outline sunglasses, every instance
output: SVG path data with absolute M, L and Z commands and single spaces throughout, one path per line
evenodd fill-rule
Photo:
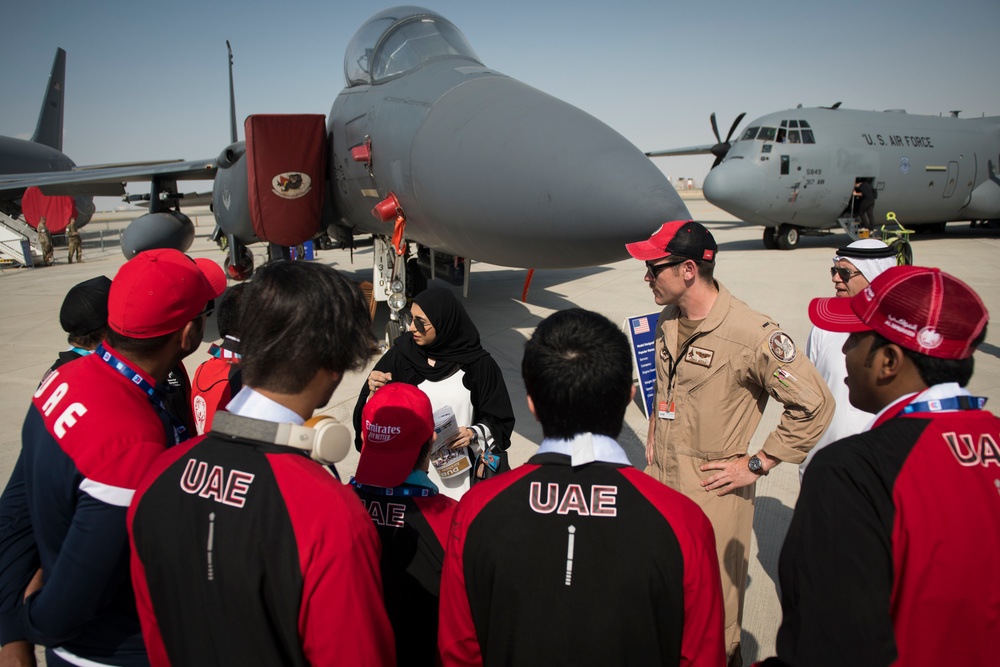
M 413 324 L 416 330 L 421 334 L 426 334 L 427 329 L 434 328 L 429 322 L 422 318 L 418 317 L 413 317 Z
M 648 262 L 645 263 L 647 272 L 656 280 L 661 272 L 668 268 L 674 267 L 684 263 L 686 259 L 655 265 Z
M 845 283 L 855 276 L 863 273 L 859 271 L 852 271 L 847 268 L 834 266 L 830 268 L 831 277 L 839 276 L 840 280 Z

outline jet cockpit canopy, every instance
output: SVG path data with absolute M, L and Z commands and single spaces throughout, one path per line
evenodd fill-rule
M 459 29 L 442 16 L 430 10 L 415 6 L 400 6 L 377 13 L 362 25 L 352 38 L 347 48 L 345 58 L 345 75 L 348 86 L 379 84 L 415 69 L 437 58 L 464 58 L 482 66 L 481 61 Z

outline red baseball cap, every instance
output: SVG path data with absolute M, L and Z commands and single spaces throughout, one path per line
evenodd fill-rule
M 647 240 L 626 244 L 626 248 L 632 257 L 644 261 L 649 261 L 671 256 L 697 260 L 714 261 L 717 251 L 717 244 L 712 235 L 703 225 L 691 220 L 675 221 L 665 223 Z
M 990 317 L 980 297 L 964 282 L 936 268 L 908 266 L 897 266 L 887 270 L 875 278 L 868 287 L 850 299 L 832 297 L 813 299 L 809 307 L 809 317 L 817 327 L 834 332 L 857 332 L 873 330 L 892 342 L 912 351 L 942 359 L 962 359 L 970 357 L 974 351 L 973 344 Z
M 115 332 L 128 337 L 145 339 L 171 333 L 180 329 L 204 310 L 207 302 L 220 296 L 226 289 L 226 278 L 221 266 L 206 258 L 193 259 L 176 249 L 157 249 L 141 252 L 122 266 L 112 282 L 108 299 L 108 324 Z
M 427 395 L 415 386 L 400 382 L 394 382 L 383 386 L 376 391 L 365 405 L 362 415 L 362 446 L 359 463 L 354 477 L 359 483 L 388 488 L 393 488 L 402 484 L 413 470 L 421 449 L 434 432 L 433 412 Z

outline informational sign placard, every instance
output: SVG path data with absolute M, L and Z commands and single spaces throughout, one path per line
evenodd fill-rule
M 647 419 L 651 413 L 655 392 L 656 369 L 655 364 L 655 335 L 659 312 L 652 314 L 629 318 L 624 322 L 623 327 L 629 338 L 638 375 L 638 383 L 643 405 Z

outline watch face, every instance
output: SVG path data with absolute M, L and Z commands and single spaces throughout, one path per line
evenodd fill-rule
M 762 465 L 761 461 L 758 456 L 754 456 L 749 459 L 748 466 L 750 471 L 755 473 L 759 473 L 762 469 Z

